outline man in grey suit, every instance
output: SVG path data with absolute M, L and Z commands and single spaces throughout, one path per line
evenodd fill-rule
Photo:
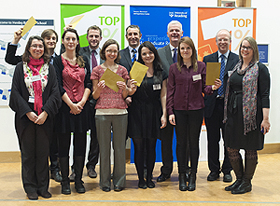
M 224 97 L 227 81 L 231 71 L 239 60 L 238 56 L 230 51 L 229 48 L 231 41 L 231 33 L 227 30 L 223 29 L 217 32 L 216 38 L 216 42 L 218 49 L 218 51 L 203 58 L 203 62 L 221 62 L 221 71 L 220 78 L 222 81 L 222 86 L 211 95 L 210 96 L 206 95 L 204 96 L 205 102 L 204 114 L 206 127 L 207 131 L 208 151 L 208 166 L 210 173 L 207 178 L 208 181 L 213 181 L 218 179 L 220 172 L 223 172 L 223 182 L 232 182 L 232 177 L 230 173 L 232 169 L 228 156 L 225 146 L 224 148 L 224 158 L 223 162 L 222 167 L 220 167 L 219 154 L 219 143 L 222 134 L 223 139 L 224 137 L 224 126 L 223 122 L 224 108 Z
M 92 69 L 98 65 L 102 64 L 105 61 L 100 58 L 100 54 L 99 53 L 100 51 L 99 44 L 102 39 L 102 31 L 98 26 L 94 25 L 94 26 L 89 27 L 87 31 L 87 38 L 89 45 L 89 46 L 81 48 L 79 54 L 85 57 L 89 63 L 91 72 L 92 72 Z M 91 138 L 90 144 L 90 148 L 88 156 L 88 161 L 86 165 L 88 172 L 88 176 L 92 178 L 96 178 L 97 174 L 95 170 L 95 167 L 98 162 L 99 154 L 99 147 L 97 138 L 95 124 L 95 120 L 92 126 L 90 134 Z M 96 100 L 92 99 L 90 99 L 91 106 L 93 107 L 93 116 L 95 116 L 95 111 L 94 107 L 96 102 Z M 75 175 L 74 171 L 70 176 L 71 181 Z
M 158 49 L 158 52 L 162 63 L 163 69 L 168 75 L 169 73 L 169 69 L 171 65 L 172 64 L 176 62 L 177 62 L 177 50 L 179 42 L 179 41 L 183 35 L 182 25 L 179 21 L 175 20 L 173 20 L 168 24 L 167 29 L 167 35 L 169 38 L 170 42 L 171 43 L 166 46 L 162 48 Z M 173 168 L 173 154 L 172 150 L 173 132 L 173 127 L 168 120 L 167 125 L 164 129 L 161 130 L 161 141 L 162 159 L 163 165 L 161 168 L 161 173 L 159 177 L 157 178 L 157 182 L 162 182 L 169 178 L 172 172 Z

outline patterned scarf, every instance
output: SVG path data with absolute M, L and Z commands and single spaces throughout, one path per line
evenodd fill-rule
M 34 110 L 38 112 L 38 115 L 40 115 L 42 111 L 43 104 L 42 103 L 42 90 L 41 77 L 38 79 L 40 80 L 34 81 L 32 83 L 34 91 Z M 32 75 L 35 76 L 39 75 L 40 77 L 40 73 L 39 72 L 41 68 L 44 63 L 44 62 L 43 58 L 37 59 L 33 59 L 31 56 L 30 58 L 30 62 L 27 64 L 28 66 L 32 71 Z M 34 67 L 35 65 L 36 67 L 36 68 Z
M 232 74 L 236 71 L 237 71 L 237 73 L 241 75 L 245 74 L 243 78 L 242 86 L 243 94 L 243 113 L 244 131 L 244 135 L 245 135 L 249 132 L 256 129 L 257 127 L 256 122 L 257 104 L 257 100 L 258 78 L 258 73 L 259 71 L 258 62 L 251 62 L 245 70 L 241 71 L 243 61 L 241 59 L 234 68 Z M 225 97 L 224 112 L 224 118 L 223 122 L 226 123 L 227 119 L 227 109 L 229 90 L 229 85 L 231 75 L 228 79 Z

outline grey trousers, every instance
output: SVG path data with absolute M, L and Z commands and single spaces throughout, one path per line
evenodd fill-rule
M 113 132 L 113 139 L 114 159 L 113 178 L 113 182 L 114 186 L 125 187 L 126 174 L 125 173 L 125 148 L 127 128 L 127 121 L 128 115 L 127 114 L 123 115 L 95 115 L 96 125 L 97 137 L 99 145 L 100 155 L 100 184 L 99 182 L 100 187 L 111 187 L 111 162 L 110 158 L 111 150 L 111 127 Z

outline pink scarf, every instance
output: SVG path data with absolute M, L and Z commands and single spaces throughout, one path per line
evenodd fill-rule
M 43 107 L 42 100 L 42 89 L 41 78 L 37 81 L 32 82 L 33 87 L 34 91 L 34 110 L 38 112 L 38 115 L 40 115 L 42 111 L 42 105 Z M 44 62 L 43 58 L 37 59 L 33 59 L 31 56 L 30 58 L 30 62 L 27 64 L 30 69 L 31 69 L 33 73 L 31 74 L 34 76 L 40 75 L 39 71 L 44 63 Z M 36 66 L 36 68 L 33 67 Z

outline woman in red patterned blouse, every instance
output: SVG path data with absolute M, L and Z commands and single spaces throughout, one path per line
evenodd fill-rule
M 71 133 L 73 133 L 74 155 L 74 170 L 76 175 L 75 178 L 75 188 L 78 193 L 84 193 L 85 189 L 83 185 L 82 176 L 84 164 L 86 148 L 86 137 L 87 131 L 92 124 L 92 117 L 88 100 L 91 90 L 92 85 L 90 79 L 90 73 L 89 64 L 79 54 L 80 45 L 79 42 L 79 37 L 76 30 L 72 29 L 67 29 L 62 36 L 62 42 L 66 51 L 54 59 L 54 65 L 56 69 L 60 92 L 63 102 L 56 119 L 56 132 L 58 133 L 59 145 L 59 152 L 61 171 L 62 175 L 61 190 L 62 194 L 71 194 L 70 186 L 70 182 L 68 177 L 69 173 L 69 151 L 71 140 Z

